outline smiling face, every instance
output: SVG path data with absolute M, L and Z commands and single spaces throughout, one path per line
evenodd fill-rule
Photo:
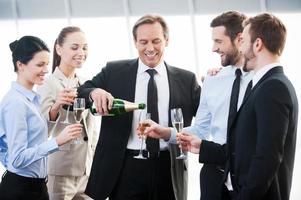
M 72 32 L 74 33 L 69 33 L 64 40 L 64 43 L 61 45 L 56 44 L 56 50 L 59 56 L 61 57 L 60 66 L 65 66 L 73 68 L 79 68 L 82 66 L 86 59 L 88 54 L 88 47 L 86 39 L 84 33 L 80 32 Z
M 42 85 L 44 81 L 45 75 L 48 71 L 47 67 L 49 63 L 49 52 L 47 51 L 41 51 L 36 53 L 30 61 L 26 64 L 22 63 L 19 61 L 17 61 L 18 70 L 18 74 L 19 78 L 25 87 L 31 90 L 32 88 L 35 84 L 40 85 Z
M 212 51 L 217 53 L 220 55 L 221 61 L 221 65 L 223 66 L 234 65 L 238 62 L 240 57 L 238 49 L 235 44 L 236 41 L 233 41 L 233 43 L 228 35 L 226 35 L 226 28 L 223 26 L 212 27 L 212 36 L 213 44 Z
M 152 24 L 146 24 L 140 25 L 137 29 L 137 33 L 135 43 L 136 48 L 138 51 L 139 57 L 143 63 L 149 67 L 156 67 L 163 59 L 164 52 L 165 48 L 168 44 L 168 38 L 165 38 L 163 33 L 163 29 L 160 23 L 156 22 Z

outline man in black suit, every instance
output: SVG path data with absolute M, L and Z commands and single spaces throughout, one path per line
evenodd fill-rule
M 279 19 L 269 13 L 264 13 L 248 19 L 245 23 L 242 39 L 241 51 L 245 58 L 244 70 L 254 70 L 255 74 L 248 87 L 253 90 L 247 90 L 244 101 L 231 127 L 230 133 L 227 140 L 227 145 L 219 145 L 215 143 L 203 140 L 202 141 L 191 135 L 185 135 L 179 138 L 184 149 L 195 153 L 199 153 L 199 162 L 223 163 L 227 159 L 225 174 L 224 178 L 230 177 L 234 191 L 225 191 L 225 195 L 231 199 L 240 200 L 289 200 L 291 186 L 295 152 L 298 110 L 298 103 L 294 88 L 283 72 L 283 67 L 278 63 L 285 44 L 286 34 L 286 28 Z
M 94 101 L 97 111 L 104 116 L 112 105 L 113 97 L 127 100 L 133 102 L 147 102 L 150 81 L 155 81 L 157 93 L 158 118 L 160 124 L 171 127 L 169 112 L 171 108 L 182 107 L 185 126 L 189 125 L 198 108 L 200 88 L 193 73 L 167 65 L 163 60 L 164 50 L 168 43 L 168 26 L 162 17 L 155 15 L 145 15 L 137 21 L 133 28 L 134 42 L 139 54 L 138 59 L 109 62 L 92 80 L 88 81 L 78 89 L 79 97 L 85 97 L 90 104 L 90 98 Z M 187 199 L 187 161 L 174 159 L 179 151 L 177 145 L 168 145 L 164 140 L 160 140 L 160 150 L 155 155 L 150 152 L 150 156 L 146 161 L 133 158 L 138 152 L 141 142 L 136 132 L 138 125 L 138 113 L 134 112 L 114 117 L 102 117 L 100 137 L 97 146 L 86 192 L 92 199 L 102 200 L 108 198 L 114 200 L 183 200 Z M 148 72 L 153 69 L 157 70 L 152 75 Z

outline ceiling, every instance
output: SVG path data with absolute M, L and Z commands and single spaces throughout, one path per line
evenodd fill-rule
M 0 20 L 13 19 L 25 19 L 48 18 L 64 18 L 93 17 L 129 16 L 139 16 L 148 13 L 158 13 L 164 15 L 185 15 L 194 14 L 198 15 L 205 14 L 213 14 L 228 10 L 236 10 L 249 13 L 266 11 L 273 12 L 301 12 L 301 0 L 0 0 Z

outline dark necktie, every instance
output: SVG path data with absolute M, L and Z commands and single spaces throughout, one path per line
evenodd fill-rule
M 229 131 L 235 117 L 237 113 L 237 106 L 239 94 L 240 86 L 240 78 L 242 73 L 240 69 L 236 69 L 235 73 L 236 77 L 233 83 L 232 88 L 230 102 L 228 119 L 227 136 L 227 143 L 229 144 L 230 142 L 230 135 Z M 228 158 L 225 168 L 223 180 L 224 182 L 227 180 L 228 174 L 230 170 L 230 164 L 233 159 L 232 158 L 232 152 L 230 146 L 230 144 L 228 147 L 227 154 Z M 235 184 L 231 178 L 233 188 L 234 186 L 235 188 Z
M 242 73 L 240 69 L 236 69 L 235 73 L 236 77 L 233 83 L 232 88 L 230 103 L 228 119 L 228 131 L 234 119 L 237 112 L 237 106 L 239 93 L 240 87 L 240 78 Z
M 246 91 L 244 95 L 243 101 L 245 101 L 246 97 L 249 96 L 250 93 L 252 89 L 252 79 L 248 84 L 247 89 L 246 87 Z
M 158 99 L 157 88 L 156 83 L 154 79 L 154 75 L 158 72 L 154 69 L 149 69 L 145 71 L 150 75 L 149 83 L 148 81 L 147 101 L 147 112 L 151 114 L 151 119 L 156 122 L 159 123 L 158 108 Z M 147 136 L 146 143 L 146 148 L 148 151 L 151 158 L 156 157 L 157 157 L 159 150 L 159 140 L 154 138 L 148 137 Z

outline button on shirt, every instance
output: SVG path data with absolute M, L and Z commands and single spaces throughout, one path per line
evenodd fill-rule
M 201 94 L 200 102 L 193 126 L 185 127 L 183 131 L 192 133 L 196 135 L 202 139 L 211 140 L 216 143 L 222 144 L 226 143 L 227 133 L 227 124 L 230 102 L 231 93 L 232 87 L 235 77 L 235 71 L 237 67 L 231 66 L 223 67 L 217 75 L 213 76 L 207 76 L 204 82 Z M 237 110 L 239 108 L 243 100 L 243 97 L 247 86 L 253 75 L 253 72 L 244 72 L 242 69 L 242 74 L 240 83 L 240 87 L 238 103 Z M 174 130 L 172 130 L 171 139 L 168 141 L 172 143 L 176 142 L 176 134 Z
M 39 96 L 32 91 L 27 89 L 15 82 L 13 82 L 10 90 L 4 97 L 0 105 L 0 160 L 7 170 L 22 176 L 37 178 L 45 178 L 47 175 L 47 155 L 58 150 L 58 146 L 54 138 L 47 140 L 47 124 L 40 111 Z
M 166 66 L 163 61 L 160 64 L 152 69 L 156 69 L 157 73 L 154 77 L 157 86 L 158 100 L 158 104 L 159 124 L 164 126 L 168 126 L 169 106 L 169 85 Z M 150 75 L 145 71 L 151 68 L 147 66 L 139 60 L 136 81 L 135 98 L 135 102 L 141 102 L 146 103 L 147 101 L 148 81 L 149 83 Z M 139 111 L 135 111 L 133 114 L 132 129 L 128 142 L 127 148 L 136 150 L 140 149 L 141 141 L 138 136 L 136 130 L 138 126 L 139 118 Z M 164 140 L 160 139 L 160 149 L 163 150 L 167 148 L 168 144 Z M 142 147 L 145 148 L 145 142 Z

